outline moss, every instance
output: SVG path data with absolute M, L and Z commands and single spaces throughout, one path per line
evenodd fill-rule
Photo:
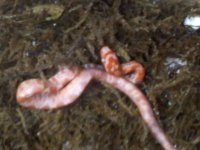
M 199 51 L 200 47 L 200 40 L 199 31 L 191 34 L 182 24 L 184 17 L 190 12 L 191 8 L 195 9 L 199 7 L 199 3 L 194 1 L 190 3 L 184 0 L 178 1 L 169 1 L 165 2 L 141 0 L 99 0 L 91 1 L 87 0 L 83 1 L 78 0 L 70 1 L 34 1 L 17 0 L 13 1 L 4 1 L 0 2 L 0 112 L 0 149 L 21 149 L 19 150 L 36 149 L 76 149 L 87 150 L 91 149 L 95 150 L 107 149 L 124 150 L 161 149 L 160 146 L 150 134 L 139 114 L 136 107 L 122 94 L 112 88 L 94 81 L 89 86 L 76 103 L 62 109 L 51 111 L 45 111 L 29 110 L 25 108 L 21 108 L 15 101 L 15 94 L 17 86 L 23 80 L 34 77 L 41 77 L 41 75 L 48 77 L 55 73 L 60 65 L 81 65 L 85 63 L 96 63 L 100 64 L 99 50 L 102 45 L 109 45 L 112 49 L 116 51 L 122 61 L 127 61 L 133 59 L 143 64 L 146 70 L 145 80 L 140 87 L 149 99 L 157 115 L 157 117 L 172 141 L 177 145 L 178 149 L 199 149 L 200 123 L 200 105 L 199 101 L 200 79 L 200 55 Z M 40 6 L 54 6 L 55 2 L 64 7 L 61 14 L 46 20 L 48 16 L 48 12 L 35 13 L 27 11 Z M 182 66 L 178 66 L 171 70 L 165 63 L 168 57 L 174 58 L 178 58 L 188 63 Z

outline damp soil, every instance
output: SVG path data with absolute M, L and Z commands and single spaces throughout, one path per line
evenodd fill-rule
M 169 138 L 176 146 L 178 150 L 200 150 L 200 39 L 200 31 L 192 31 L 183 25 L 184 18 L 190 14 L 200 14 L 200 1 L 188 0 L 85 0 L 44 0 L 40 1 L 12 0 L 8 1 L 2 0 L 0 4 L 0 124 L 0 149 L 5 150 L 99 150 L 161 150 L 162 148 L 151 135 L 147 127 L 144 123 L 136 107 L 125 95 L 114 89 L 96 81 L 92 81 L 80 98 L 74 103 L 69 106 L 59 109 L 46 111 L 23 108 L 16 103 L 15 93 L 20 82 L 30 78 L 47 78 L 54 74 L 61 66 L 80 66 L 86 63 L 100 64 L 99 49 L 104 45 L 110 46 L 117 54 L 121 62 L 132 60 L 138 61 L 145 67 L 146 73 L 145 79 L 139 86 L 148 98 L 159 122 Z

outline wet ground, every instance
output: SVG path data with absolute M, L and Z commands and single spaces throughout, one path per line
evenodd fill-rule
M 183 25 L 184 18 L 188 15 L 200 14 L 200 1 L 178 0 L 85 0 L 48 0 L 37 1 L 15 0 L 1 0 L 0 5 L 0 126 L 0 150 L 44 150 L 48 149 L 57 150 L 154 150 L 162 149 L 149 132 L 134 104 L 130 102 L 128 98 L 120 92 L 98 82 L 93 81 L 76 103 L 58 110 L 49 111 L 29 110 L 18 105 L 15 100 L 15 96 L 17 85 L 24 80 L 35 77 L 47 78 L 56 72 L 61 65 L 78 66 L 88 63 L 100 64 L 99 49 L 104 45 L 108 45 L 115 50 L 121 61 L 135 60 L 143 64 L 146 70 L 145 80 L 140 86 L 150 101 L 160 123 L 163 127 L 171 141 L 175 144 L 178 150 L 200 150 L 200 40 L 200 30 L 193 31 Z

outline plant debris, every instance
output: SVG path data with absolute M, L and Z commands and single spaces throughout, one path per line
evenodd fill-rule
M 58 110 L 48 111 L 31 110 L 20 107 L 16 102 L 15 96 L 17 87 L 21 81 L 31 78 L 41 78 L 46 79 L 56 72 L 61 66 L 80 66 L 87 63 L 100 64 L 99 49 L 105 45 L 110 46 L 120 56 L 120 61 L 135 60 L 143 64 L 146 70 L 145 80 L 139 87 L 145 93 L 153 107 L 159 121 L 168 136 L 178 149 L 195 150 L 200 149 L 200 105 L 199 101 L 200 93 L 200 36 L 198 30 L 190 34 L 183 22 L 186 16 L 193 13 L 193 9 L 197 15 L 200 7 L 198 0 L 189 1 L 185 0 L 170 1 L 148 0 L 72 0 L 66 1 L 62 0 L 40 1 L 15 0 L 11 1 L 1 0 L 0 5 L 0 105 L 0 149 L 11 150 L 26 150 L 45 149 L 66 150 L 70 149 L 79 150 L 100 150 L 104 149 L 125 150 L 141 150 L 145 149 L 154 150 L 161 150 L 160 146 L 150 134 L 133 103 L 123 94 L 106 85 L 93 81 L 76 103 Z

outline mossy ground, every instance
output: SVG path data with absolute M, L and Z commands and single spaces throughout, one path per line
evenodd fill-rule
M 183 24 L 183 20 L 188 14 L 195 13 L 199 14 L 199 2 L 184 0 L 162 0 L 83 0 L 44 0 L 40 1 L 14 0 L 1 0 L 0 5 L 0 125 L 0 150 L 44 150 L 48 149 L 55 150 L 148 150 L 157 150 L 162 149 L 149 132 L 134 104 L 123 94 L 112 88 L 93 81 L 76 103 L 58 110 L 49 111 L 29 110 L 18 105 L 15 100 L 15 96 L 17 85 L 24 80 L 31 78 L 49 77 L 57 71 L 60 65 L 77 66 L 87 63 L 93 63 L 100 64 L 99 49 L 104 45 L 108 45 L 114 49 L 122 62 L 134 59 L 144 65 L 146 72 L 145 80 L 140 86 L 150 101 L 159 121 L 174 144 L 181 150 L 200 150 L 200 35 L 199 31 L 191 33 Z M 32 7 L 43 5 L 62 6 L 63 10 L 61 14 L 53 17 L 45 11 L 36 13 L 30 11 Z M 175 68 L 166 63 L 168 58 L 177 59 L 187 63 L 183 65 L 174 62 Z

